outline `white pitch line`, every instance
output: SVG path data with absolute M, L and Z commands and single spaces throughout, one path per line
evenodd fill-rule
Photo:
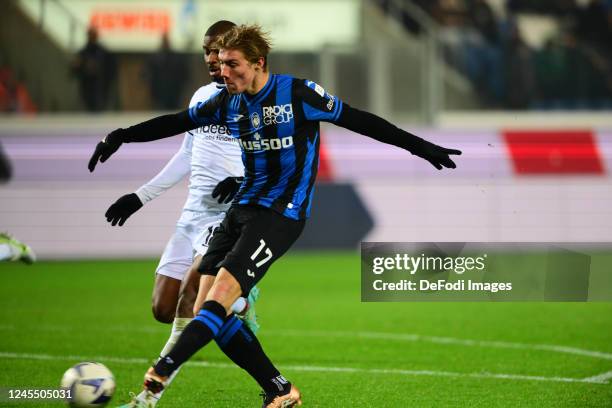
M 543 344 L 538 344 L 520 343 L 500 341 L 487 341 L 446 337 L 430 336 L 414 334 L 389 333 L 379 332 L 353 332 L 331 331 L 311 331 L 289 330 L 267 330 L 265 334 L 271 334 L 304 337 L 304 336 L 323 337 L 342 337 L 376 339 L 387 340 L 431 343 L 440 344 L 469 346 L 472 347 L 538 350 L 569 354 L 595 358 L 612 361 L 612 353 L 581 349 L 574 347 Z
M 612 379 L 612 371 L 608 371 L 601 374 L 585 378 L 584 380 L 588 380 L 590 382 L 595 382 L 608 383 L 608 380 Z
M 500 341 L 493 341 L 465 339 L 450 337 L 431 336 L 406 333 L 374 332 L 364 332 L 322 331 L 310 330 L 306 331 L 298 330 L 264 330 L 260 336 L 275 335 L 306 337 L 341 337 L 388 340 L 397 341 L 421 342 L 439 344 L 467 346 L 471 347 L 537 350 L 582 356 L 612 361 L 612 353 L 583 349 L 575 347 L 556 345 L 523 343 Z M 167 331 L 167 327 L 162 325 L 141 327 L 127 326 L 104 326 L 103 331 L 109 331 L 154 333 Z M 75 330 L 73 326 L 51 325 L 36 326 L 36 330 L 61 331 L 68 331 Z M 17 326 L 7 325 L 0 325 L 0 330 L 18 330 Z
M 426 370 L 380 369 L 373 369 L 353 367 L 313 366 L 307 365 L 283 365 L 282 369 L 297 371 L 315 372 L 353 373 L 416 376 L 447 377 L 462 378 L 495 379 L 530 381 L 574 383 L 607 384 L 610 377 L 597 376 L 581 379 L 577 378 L 537 376 L 482 372 L 474 373 L 465 373 L 444 371 Z M 94 361 L 111 362 L 121 364 L 150 364 L 151 360 L 143 358 L 122 358 L 102 356 L 91 357 L 71 355 L 65 356 L 42 354 L 22 353 L 0 352 L 0 358 L 23 359 L 54 361 Z M 187 362 L 191 366 L 229 369 L 237 369 L 235 365 L 226 363 L 206 362 Z

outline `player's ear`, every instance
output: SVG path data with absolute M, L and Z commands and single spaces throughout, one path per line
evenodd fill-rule
M 262 71 L 266 72 L 266 65 L 267 61 L 266 61 L 265 57 L 259 57 L 256 63 L 256 65 L 260 67 Z

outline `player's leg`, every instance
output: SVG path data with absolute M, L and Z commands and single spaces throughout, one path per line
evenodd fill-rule
M 21 261 L 27 264 L 31 264 L 37 259 L 31 248 L 6 233 L 0 233 L 0 261 Z M 12 167 L 9 158 L 4 152 L 1 142 L 0 145 L 0 183 L 8 182 L 11 178 L 12 174 Z
M 215 340 L 221 349 L 232 361 L 250 374 L 264 390 L 264 407 L 292 406 L 296 404 L 301 405 L 301 396 L 299 390 L 283 377 L 267 356 L 257 338 L 244 322 L 231 313 L 216 332 Z M 219 318 L 227 309 L 232 299 L 242 290 L 239 283 L 227 269 L 222 267 L 197 318 L 209 325 L 209 329 L 220 322 Z M 165 363 L 170 363 L 174 361 L 184 361 L 191 356 L 190 350 L 197 350 L 205 345 L 206 337 L 211 335 L 207 330 L 193 324 L 186 328 L 188 339 L 185 335 L 181 337 L 183 344 L 177 344 L 176 348 L 166 357 Z M 155 376 L 155 381 L 162 384 L 165 379 Z M 216 316 L 212 314 L 215 310 L 219 311 Z M 152 370 L 148 374 L 158 374 Z M 157 364 L 155 371 L 161 365 Z
M 193 318 L 194 314 L 193 309 L 198 294 L 202 294 L 205 297 L 214 283 L 215 276 L 209 275 L 202 275 L 197 271 L 201 261 L 202 255 L 198 255 L 194 260 L 192 267 L 183 281 L 181 288 L 177 307 L 176 316 L 174 320 L 171 334 L 160 354 L 160 358 L 170 352 L 186 326 Z M 144 390 L 135 398 L 140 401 L 147 401 L 147 407 L 154 407 L 161 398 L 163 394 L 168 387 L 175 379 L 180 369 L 180 366 L 172 374 L 165 383 L 164 389 L 154 395 Z M 246 302 L 248 300 L 241 296 L 231 307 L 233 313 L 241 312 L 246 306 L 250 311 L 255 309 Z M 249 331 L 252 330 L 251 326 L 245 321 Z M 249 323 L 256 323 L 253 318 Z
M 259 290 L 257 286 L 254 286 L 247 297 L 239 297 L 232 305 L 230 312 L 234 314 L 240 319 L 255 333 L 259 330 L 260 325 L 258 324 L 255 309 L 255 304 L 259 297 Z M 202 275 L 197 271 L 198 276 L 201 276 L 200 285 L 196 293 L 193 295 L 194 301 L 188 304 L 191 309 L 192 316 L 197 315 L 206 299 L 214 281 L 214 275 Z M 183 314 L 187 309 L 187 303 L 184 305 L 180 304 L 183 299 L 179 298 L 179 304 L 178 308 L 183 308 Z
M 13 237 L 5 233 L 0 233 L 0 261 L 21 261 L 27 264 L 35 263 L 36 257 L 32 249 L 28 245 L 24 244 Z
M 177 306 L 182 281 L 192 264 L 193 257 L 192 240 L 187 231 L 178 226 L 168 242 L 165 248 L 157 268 L 156 273 L 155 283 L 152 296 L 152 311 L 156 320 L 163 323 L 172 323 L 174 319 Z
M 157 273 L 155 279 L 154 287 L 152 297 L 152 311 L 153 315 L 158 322 L 165 323 L 173 323 L 178 302 L 179 293 L 182 282 L 181 280 L 159 273 Z
M 226 255 L 233 247 L 239 237 L 239 227 L 236 226 L 236 220 L 232 220 L 234 212 L 230 210 L 225 218 L 213 235 L 208 249 L 201 262 L 199 269 L 201 269 L 202 275 L 199 282 L 200 287 L 195 303 L 199 305 L 204 300 L 208 297 L 209 288 L 208 285 L 217 279 L 217 273 L 218 269 L 216 265 L 223 261 Z M 186 331 L 195 324 L 193 320 L 185 329 L 172 350 L 159 361 L 167 360 L 170 354 L 179 347 L 178 345 L 185 336 Z M 164 382 L 169 375 L 187 359 L 185 358 L 173 365 L 172 369 L 165 373 L 157 373 L 164 377 Z M 221 326 L 227 314 L 225 308 L 221 307 L 221 318 L 213 317 L 212 319 L 218 320 L 218 326 Z M 210 341 L 218 331 L 218 328 L 211 336 L 207 336 L 206 342 Z M 150 391 L 156 392 L 155 388 L 148 387 Z M 235 299 L 237 299 L 240 293 L 238 292 Z M 198 317 L 199 321 L 204 318 Z M 202 325 L 199 322 L 196 326 Z M 175 362 L 171 359 L 170 361 Z
M 165 355 L 175 342 L 191 319 L 183 320 L 175 318 L 176 310 L 183 278 L 191 266 L 193 254 L 192 241 L 187 232 L 182 227 L 177 227 L 174 233 L 167 243 L 156 270 L 154 287 L 152 297 L 152 312 L 156 320 L 163 323 L 172 323 L 171 332 L 168 340 L 159 355 Z M 153 408 L 157 403 L 162 394 L 156 395 L 145 390 L 134 396 L 130 402 L 122 407 Z
M 229 357 L 248 372 L 262 387 L 266 393 L 265 406 L 276 407 L 282 403 L 291 406 L 300 402 L 299 391 L 283 378 L 265 354 L 256 338 L 239 320 L 232 316 L 226 317 L 231 305 L 241 293 L 246 293 L 263 277 L 269 266 L 289 248 L 301 233 L 304 223 L 290 220 L 266 209 L 256 208 L 245 208 L 228 214 L 230 230 L 239 231 L 239 238 L 221 263 L 221 268 L 210 291 L 199 313 L 185 329 L 172 351 L 158 362 L 148 373 L 147 385 L 154 390 L 160 387 L 173 370 L 180 365 L 215 337 Z M 204 273 L 208 273 L 207 268 L 215 268 L 218 262 L 207 262 L 208 253 L 199 269 Z M 216 239 L 222 235 L 215 235 L 211 244 L 212 250 Z
M 193 318 L 193 307 L 198 291 L 202 289 L 206 294 L 212 285 L 214 280 L 214 276 L 208 276 L 207 282 L 200 284 L 200 280 L 201 274 L 197 271 L 201 260 L 201 255 L 198 255 L 195 259 L 193 264 L 182 283 L 180 291 L 172 333 L 161 352 L 160 357 L 167 355 L 176 343 L 185 327 L 190 323 Z
M 201 255 L 197 255 L 189 271 L 182 282 L 178 297 L 178 303 L 176 309 L 176 315 L 174 318 L 170 335 L 159 355 L 160 359 L 171 351 L 186 326 L 190 323 L 193 318 L 193 304 L 196 298 L 201 274 L 197 270 L 201 260 Z M 164 388 L 155 393 L 151 392 L 147 390 L 143 390 L 137 395 L 124 407 L 145 408 L 151 408 L 155 407 L 169 386 L 174 381 L 180 370 L 179 366 L 166 381 Z M 209 275 L 209 282 L 207 292 L 211 285 L 215 277 Z
M 187 318 L 192 319 L 194 315 L 194 305 L 200 292 L 207 294 L 214 281 L 214 276 L 207 276 L 206 282 L 201 282 L 201 277 L 203 277 L 198 271 L 203 256 L 199 254 L 194 258 L 194 262 L 184 280 L 180 290 L 177 308 L 176 312 L 176 316 L 180 318 Z
M 197 272 L 200 279 L 199 287 L 195 296 L 195 300 L 191 305 L 191 310 L 192 316 L 196 315 L 201 310 L 203 305 L 208 298 L 210 290 L 215 282 L 216 275 L 209 275 L 205 274 L 203 275 Z M 244 310 L 250 306 L 247 298 L 240 296 L 232 304 L 227 313 L 240 315 Z
M 259 208 L 257 218 L 245 226 L 241 237 L 231 252 L 226 256 L 219 274 L 226 272 L 235 278 L 243 292 L 250 292 L 256 282 L 262 279 L 270 265 L 283 255 L 295 242 L 303 230 L 304 222 L 290 220 L 268 209 Z M 265 353 L 255 334 L 237 320 L 229 317 L 221 328 L 215 340 L 221 349 L 231 360 L 250 374 L 264 390 L 264 407 L 275 407 L 301 405 L 300 391 L 284 378 Z M 209 299 L 222 298 L 224 293 L 216 293 L 217 288 L 223 291 L 222 287 L 213 286 L 209 294 Z
M 197 270 L 202 256 L 207 250 L 210 237 L 203 233 L 196 238 L 188 236 L 187 232 L 179 227 L 169 241 L 165 249 L 156 272 L 156 276 L 152 299 L 152 311 L 155 319 L 163 323 L 174 323 L 175 316 L 178 310 L 179 318 L 193 318 L 193 306 L 198 289 L 199 274 Z M 222 221 L 223 216 L 217 216 L 203 227 L 202 231 L 214 231 Z M 236 301 L 235 310 L 242 311 L 247 300 L 243 298 Z M 192 280 L 183 280 L 192 273 Z M 183 328 L 188 322 L 178 322 Z M 198 255 L 193 259 L 194 249 Z M 207 294 L 207 290 L 202 293 Z
M 206 231 L 215 231 L 224 217 L 217 217 L 211 222 L 206 224 L 201 228 L 203 232 L 197 237 L 193 239 L 193 249 L 197 254 L 187 274 L 183 280 L 180 288 L 176 310 L 171 333 L 160 354 L 160 358 L 168 353 L 173 347 L 183 330 L 192 319 L 194 315 L 193 306 L 199 293 L 205 297 L 214 281 L 215 275 L 201 275 L 198 270 L 203 255 L 208 249 L 208 242 L 213 234 L 207 235 Z M 179 369 L 176 369 L 173 373 L 167 380 L 164 388 L 156 393 L 145 390 L 133 398 L 132 402 L 126 406 L 133 407 L 145 407 L 150 408 L 155 407 L 158 402 L 169 385 L 177 376 Z M 242 311 L 247 299 L 240 297 L 231 308 L 235 311 Z M 170 258 L 170 254 L 177 252 L 169 250 L 164 258 Z M 168 268 L 160 267 L 159 270 L 168 272 Z M 167 265 L 163 261 L 159 265 Z M 176 244 L 176 239 L 171 241 Z M 167 246 L 171 248 L 172 244 Z
M 214 283 L 217 274 L 201 274 L 198 270 L 197 272 L 200 278 L 199 283 L 199 287 L 196 294 L 196 298 L 192 306 L 192 316 L 196 316 L 201 309 L 208 296 L 208 294 Z
M 194 242 L 194 251 L 198 254 L 194 260 L 194 264 L 193 268 L 198 269 L 202 258 L 208 251 L 210 242 L 215 233 L 219 228 L 221 223 L 225 217 L 225 212 L 215 217 L 210 218 L 211 221 L 205 224 L 200 228 L 201 232 Z M 254 287 L 249 294 L 248 298 L 240 297 L 236 300 L 232 306 L 231 311 L 236 314 L 247 323 L 251 330 L 257 332 L 259 326 L 256 319 L 255 308 L 255 303 L 259 294 L 258 288 Z M 204 286 L 200 286 L 195 293 L 192 290 L 184 295 L 180 294 L 178 308 L 182 310 L 177 313 L 183 313 L 186 317 L 188 312 L 192 311 L 193 315 L 197 314 L 214 280 L 203 278 L 201 282 Z M 200 296 L 197 308 L 193 308 L 198 294 Z M 220 255 L 219 261 L 224 258 Z M 197 273 L 198 277 L 201 274 Z

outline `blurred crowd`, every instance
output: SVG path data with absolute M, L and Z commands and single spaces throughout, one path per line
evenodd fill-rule
M 87 41 L 85 45 L 75 56 L 71 67 L 72 73 L 78 80 L 80 94 L 83 105 L 88 112 L 97 112 L 105 110 L 109 107 L 109 99 L 111 95 L 111 91 L 114 87 L 117 68 L 116 57 L 100 43 L 98 37 L 98 31 L 94 28 L 89 28 L 87 34 Z
M 71 69 L 73 75 L 78 81 L 80 95 L 83 108 L 90 112 L 98 112 L 114 108 L 113 94 L 117 88 L 118 67 L 117 56 L 103 46 L 100 42 L 97 30 L 92 27 L 88 29 L 87 42 L 83 48 L 76 53 L 72 62 Z M 189 78 L 188 62 L 185 55 L 172 50 L 167 32 L 160 36 L 160 46 L 157 51 L 144 58 L 137 58 L 141 62 L 140 77 L 148 87 L 148 95 L 150 99 L 150 109 L 161 110 L 175 110 L 183 105 L 182 95 Z
M 612 0 L 374 0 L 417 37 L 425 32 L 414 15 L 400 6 L 408 4 L 418 7 L 438 23 L 438 36 L 445 61 L 471 83 L 481 107 L 493 109 L 612 109 Z M 72 58 L 69 71 L 79 88 L 80 109 L 97 112 L 113 109 L 140 109 L 175 110 L 184 106 L 191 86 L 198 83 L 202 56 L 178 52 L 172 48 L 168 35 L 160 33 L 160 47 L 153 53 L 114 54 L 102 45 L 95 28 L 89 28 L 87 42 Z M 0 112 L 33 112 L 37 111 L 26 85 L 31 85 L 0 59 Z M 533 33 L 539 30 L 540 41 L 533 41 Z M 136 101 L 128 107 L 125 101 Z M 542 26 L 554 28 L 541 31 Z M 37 100 L 41 109 L 46 108 Z M 531 25 L 525 23 L 530 18 Z
M 0 113 L 35 113 L 37 109 L 24 82 L 18 79 L 17 75 L 8 65 L 0 63 Z
M 398 2 L 410 1 L 420 7 L 434 18 L 440 26 L 439 35 L 446 61 L 470 80 L 479 96 L 484 107 L 504 109 L 612 109 L 612 0 L 591 0 L 587 1 L 567 0 L 506 0 L 503 11 L 495 10 L 487 0 L 436 0 L 432 1 L 416 0 L 381 0 L 380 4 L 387 10 Z M 538 46 L 530 45 L 525 39 L 519 21 L 521 16 L 535 15 L 551 19 L 557 29 Z M 400 13 L 400 18 L 407 29 L 418 35 L 423 30 L 409 13 Z
M 161 38 L 161 45 L 157 52 L 153 53 L 148 60 L 145 66 L 143 74 L 149 86 L 153 104 L 153 108 L 157 110 L 173 110 L 181 107 L 183 91 L 189 80 L 189 75 L 188 64 L 184 54 L 178 53 L 171 48 L 170 42 L 167 33 L 164 33 Z

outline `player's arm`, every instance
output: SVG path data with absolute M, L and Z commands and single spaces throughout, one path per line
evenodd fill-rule
M 88 163 L 89 171 L 93 172 L 98 162 L 105 162 L 112 154 L 116 152 L 123 143 L 144 142 L 152 141 L 173 136 L 196 128 L 205 124 L 216 123 L 221 123 L 221 115 L 220 111 L 226 99 L 227 92 L 223 90 L 205 102 L 201 102 L 190 108 L 179 113 L 163 115 L 124 129 L 120 128 L 111 132 L 96 146 L 95 150 Z
M 181 181 L 186 176 L 191 172 L 191 152 L 193 144 L 193 136 L 190 132 L 186 132 L 183 142 L 180 148 L 159 173 L 148 182 L 139 188 L 135 193 L 144 205 L 154 199 Z
M 307 119 L 314 120 L 327 121 L 350 130 L 370 137 L 381 142 L 397 146 L 410 152 L 428 161 L 439 170 L 444 167 L 455 168 L 455 163 L 451 160 L 450 155 L 461 155 L 461 150 L 449 149 L 436 145 L 397 127 L 379 116 L 352 107 L 324 91 L 322 87 L 310 81 L 304 81 L 298 89 L 303 101 L 304 112 Z
M 450 157 L 450 155 L 460 155 L 462 151 L 454 149 L 450 149 L 437 145 L 397 127 L 391 123 L 380 117 L 371 113 L 350 107 L 348 104 L 344 104 L 342 111 L 335 124 L 350 130 L 370 137 L 381 142 L 397 146 L 408 151 L 413 154 L 426 160 L 439 170 L 445 167 L 450 168 L 456 168 L 456 165 Z
M 109 207 L 105 214 L 106 218 L 113 226 L 117 225 L 122 226 L 129 217 L 141 208 L 148 202 L 154 199 L 175 185 L 191 172 L 191 151 L 193 140 L 193 136 L 187 132 L 180 148 L 159 173 L 133 193 L 124 195 Z

